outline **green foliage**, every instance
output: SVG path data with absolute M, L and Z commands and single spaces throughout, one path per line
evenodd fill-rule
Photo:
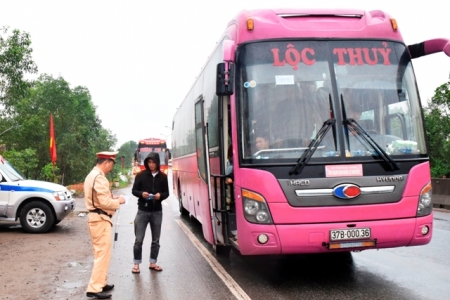
M 450 95 L 450 76 L 449 78 L 449 82 L 441 85 L 435 90 L 435 94 L 424 110 L 425 126 L 426 130 L 429 154 L 430 155 L 431 173 L 432 177 L 439 178 L 445 175 L 450 175 Z
M 134 141 L 129 141 L 125 143 L 117 150 L 119 151 L 118 156 L 119 157 L 124 157 L 124 168 L 126 168 L 131 167 L 134 156 L 134 154 L 137 148 L 137 143 Z
M 54 173 L 58 173 L 59 169 L 57 166 L 53 166 L 53 164 L 52 163 L 48 163 L 42 168 L 42 172 L 44 177 L 46 181 L 57 183 L 60 181 L 61 176 L 59 176 Z
M 53 113 L 56 145 L 57 149 L 57 162 L 58 170 L 51 179 L 60 178 L 60 183 L 65 185 L 84 181 L 85 177 L 94 166 L 96 158 L 95 153 L 111 149 L 116 141 L 115 137 L 107 130 L 102 127 L 91 99 L 89 91 L 84 87 L 79 86 L 71 89 L 68 82 L 60 77 L 56 79 L 43 73 L 32 85 L 26 97 L 19 100 L 14 106 L 15 113 L 11 122 L 21 126 L 14 130 L 14 134 L 6 134 L 0 137 L 7 148 L 19 151 L 31 147 L 35 150 L 38 163 L 37 167 L 28 171 L 31 179 L 49 179 L 48 174 L 41 172 L 50 160 L 49 147 L 49 115 Z
M 29 174 L 34 172 L 34 171 L 38 166 L 38 160 L 36 156 L 36 150 L 29 148 L 28 148 L 18 151 L 13 150 L 4 152 L 3 155 L 8 162 L 13 165 L 15 169 L 22 173 L 27 178 L 29 178 Z
M 17 100 L 26 95 L 30 84 L 23 78 L 26 73 L 37 73 L 37 67 L 33 61 L 31 55 L 32 51 L 30 38 L 29 34 L 18 30 L 13 30 L 11 35 L 8 31 L 9 27 L 4 27 L 0 29 L 0 103 L 3 104 L 5 109 L 2 113 L 9 112 Z

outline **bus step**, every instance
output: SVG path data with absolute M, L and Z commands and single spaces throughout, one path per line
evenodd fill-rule
M 229 238 L 230 244 L 238 250 L 239 250 L 238 240 L 235 238 Z

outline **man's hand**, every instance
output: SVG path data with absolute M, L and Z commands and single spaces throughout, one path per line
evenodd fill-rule
M 125 204 L 126 202 L 125 198 L 122 196 L 121 196 L 117 199 L 119 199 L 119 203 L 121 204 Z
M 148 198 L 150 194 L 147 192 L 143 192 L 142 194 L 142 198 L 147 199 Z
M 154 195 L 154 200 L 160 200 L 160 193 L 158 193 Z

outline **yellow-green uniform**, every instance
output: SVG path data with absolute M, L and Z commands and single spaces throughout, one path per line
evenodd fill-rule
M 98 167 L 94 167 L 92 171 L 87 176 L 84 183 L 84 191 L 86 208 L 90 211 L 88 218 L 88 228 L 92 243 L 94 255 L 94 263 L 90 280 L 87 288 L 87 292 L 92 293 L 102 292 L 103 287 L 107 284 L 107 276 L 109 267 L 112 245 L 112 229 L 113 223 L 111 219 L 117 209 L 119 209 L 120 203 L 118 199 L 113 200 L 108 181 L 103 172 Z M 91 212 L 97 209 L 101 209 L 106 214 L 95 212 Z

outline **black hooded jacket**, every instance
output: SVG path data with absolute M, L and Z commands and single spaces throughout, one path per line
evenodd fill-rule
M 160 159 L 159 154 L 155 152 L 150 152 L 144 161 L 144 163 L 146 170 L 138 173 L 135 179 L 132 190 L 132 194 L 138 198 L 138 209 L 145 211 L 161 211 L 162 209 L 161 202 L 169 196 L 169 191 L 167 175 L 160 171 Z M 147 192 L 151 194 L 155 194 L 160 193 L 160 200 L 147 200 L 142 197 L 142 192 Z M 156 163 L 158 172 L 156 176 L 153 176 L 149 168 L 148 163 L 149 158 Z

